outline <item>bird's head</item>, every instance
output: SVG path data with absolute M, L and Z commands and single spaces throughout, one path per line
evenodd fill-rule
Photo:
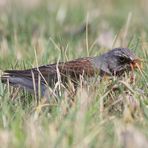
M 126 48 L 116 48 L 112 50 L 111 50 L 105 54 L 103 55 L 103 59 L 104 59 L 106 64 L 104 65 L 109 73 L 109 74 L 114 75 L 120 75 L 126 71 L 127 70 L 133 70 L 133 69 L 141 66 L 141 60 L 130 50 Z

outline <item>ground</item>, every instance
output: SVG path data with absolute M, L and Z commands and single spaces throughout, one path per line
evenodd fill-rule
M 10 88 L 0 82 L 0 144 L 4 147 L 84 147 L 124 147 L 128 148 L 133 147 L 147 147 L 148 143 L 148 60 L 148 18 L 147 0 L 93 0 L 89 1 L 83 0 L 28 0 L 18 0 L 10 1 L 0 0 L 0 73 L 7 69 L 25 69 L 49 63 L 53 63 L 59 60 L 64 61 L 87 56 L 93 56 L 101 54 L 114 47 L 127 47 L 134 51 L 143 61 L 143 67 L 141 71 L 137 70 L 134 73 L 135 76 L 133 84 L 130 83 L 130 79 L 128 74 L 122 79 L 105 80 L 98 84 L 94 83 L 81 85 L 81 83 L 75 96 L 66 91 L 62 91 L 57 101 L 54 96 L 51 96 L 51 103 L 45 103 L 43 98 L 38 101 L 30 94 L 25 91 L 19 91 L 17 94 L 17 89 Z M 73 90 L 73 86 L 71 86 L 71 91 Z

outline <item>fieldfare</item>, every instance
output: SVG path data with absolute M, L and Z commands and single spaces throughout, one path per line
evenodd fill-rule
M 120 76 L 126 71 L 130 71 L 137 66 L 140 62 L 139 58 L 130 50 L 126 48 L 115 48 L 99 56 L 81 58 L 66 62 L 61 62 L 53 64 L 45 65 L 38 67 L 30 69 L 22 70 L 8 70 L 4 71 L 4 73 L 1 77 L 2 83 L 9 83 L 11 86 L 18 87 L 25 89 L 29 91 L 34 92 L 35 89 L 38 90 L 40 86 L 41 94 L 44 95 L 45 91 L 47 88 L 47 86 L 53 87 L 59 79 L 59 77 L 61 81 L 64 85 L 65 84 L 67 83 L 69 79 L 75 84 L 76 83 L 80 80 L 80 76 L 89 77 L 87 78 L 94 77 L 96 74 L 102 77 L 106 75 L 111 76 Z

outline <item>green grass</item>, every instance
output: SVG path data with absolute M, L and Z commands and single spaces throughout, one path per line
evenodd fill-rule
M 148 50 L 147 7 L 147 1 L 143 0 L 140 1 L 136 0 L 123 0 L 94 0 L 87 2 L 84 0 L 78 1 L 54 0 L 44 1 L 36 6 L 24 0 L 24 5 L 16 0 L 7 4 L 1 8 L 0 19 L 0 70 L 11 69 L 19 69 L 30 68 L 39 65 L 56 62 L 58 59 L 63 61 L 90 55 L 94 56 L 102 53 L 113 47 L 121 46 L 131 48 L 140 57 L 144 60 L 143 66 L 143 75 L 138 71 L 135 72 L 136 78 L 133 84 L 129 84 L 129 76 L 125 77 L 122 81 L 116 79 L 110 82 L 106 81 L 99 83 L 88 84 L 85 86 L 80 85 L 75 96 L 69 95 L 67 91 L 63 91 L 57 103 L 54 97 L 51 97 L 51 102 L 46 104 L 42 101 L 37 105 L 35 98 L 26 92 L 21 90 L 16 96 L 13 88 L 8 89 L 8 87 L 0 83 L 0 144 L 4 147 L 80 147 L 132 147 L 139 146 L 139 141 L 142 148 L 148 143 L 148 80 Z M 81 26 L 86 24 L 88 20 L 91 29 L 87 32 L 78 33 L 73 35 Z M 111 87 L 118 86 L 118 91 L 112 91 Z M 37 58 L 35 55 L 35 50 L 37 53 Z M 74 98 L 74 102 L 70 101 Z M 38 62 L 36 64 L 36 57 Z

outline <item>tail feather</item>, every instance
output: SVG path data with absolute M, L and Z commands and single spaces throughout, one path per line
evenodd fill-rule
M 17 76 L 14 74 L 13 76 L 13 73 L 6 73 L 2 75 L 1 78 L 1 82 L 5 84 L 8 83 L 12 86 L 17 87 L 21 87 L 19 88 L 25 89 L 30 92 L 32 93 L 36 93 L 37 96 L 39 91 L 37 90 L 39 89 L 38 86 L 38 81 L 37 83 L 36 79 L 34 83 L 32 78 L 26 78 L 21 76 Z M 45 91 L 46 88 L 44 87 L 46 87 L 44 83 L 43 85 L 42 82 L 40 86 L 41 95 L 43 95 Z M 36 89 L 36 92 L 35 91 Z

